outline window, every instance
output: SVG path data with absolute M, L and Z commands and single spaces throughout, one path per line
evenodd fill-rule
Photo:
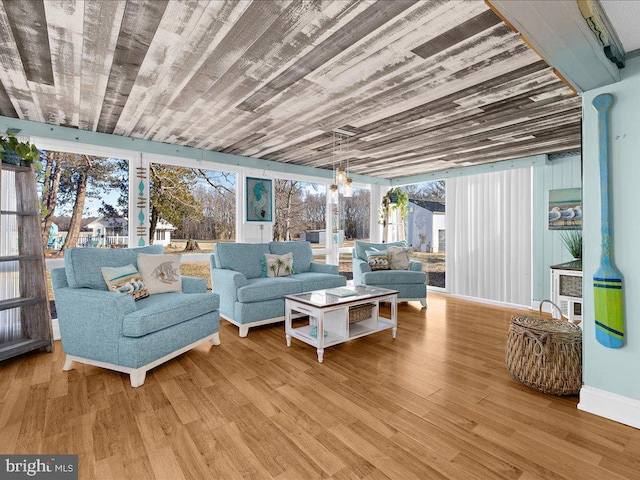
M 273 234 L 273 241 L 309 241 L 313 249 L 317 251 L 325 248 L 328 241 L 326 231 L 326 186 L 321 184 L 292 180 L 276 179 L 274 183 L 275 203 Z M 322 256 L 316 254 L 315 261 L 323 261 Z
M 128 163 L 125 159 L 50 150 L 42 150 L 42 169 L 38 176 L 39 195 L 42 207 L 42 241 L 47 256 L 61 256 L 66 249 L 73 247 L 128 247 Z
M 150 236 L 154 243 L 161 243 L 167 252 L 196 253 L 212 253 L 215 243 L 223 241 L 235 241 L 236 193 L 235 195 L 236 175 L 232 173 L 196 168 L 181 167 L 156 163 L 150 163 Z
M 340 196 L 340 230 L 344 240 L 341 244 L 342 248 L 339 255 L 339 272 L 347 276 L 348 279 L 352 279 L 352 250 L 356 240 L 369 241 L 370 235 L 370 227 L 371 195 L 370 190 L 362 188 L 353 188 L 353 197 L 347 197 Z
M 412 256 L 413 260 L 422 262 L 423 268 L 427 275 L 427 285 L 436 287 L 445 288 L 446 284 L 445 267 L 446 246 L 445 239 L 445 190 L 446 186 L 445 181 L 437 181 L 411 185 L 404 187 L 409 197 L 408 213 L 406 229 L 407 241 L 414 251 Z

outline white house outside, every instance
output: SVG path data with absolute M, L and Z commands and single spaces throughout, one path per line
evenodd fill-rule
M 407 241 L 416 251 L 437 253 L 440 252 L 445 252 L 446 239 L 445 230 L 445 204 L 441 202 L 422 200 L 410 199 L 408 207 L 408 230 Z
M 79 247 L 115 247 L 124 248 L 128 246 L 128 219 L 124 217 L 99 217 L 87 224 L 86 228 L 92 232 L 80 232 L 76 246 Z M 160 219 L 157 224 L 153 243 L 159 245 L 168 246 L 171 242 L 171 236 L 176 227 Z M 50 249 L 58 250 L 64 242 L 67 232 L 56 232 L 54 235 L 53 230 L 48 243 Z

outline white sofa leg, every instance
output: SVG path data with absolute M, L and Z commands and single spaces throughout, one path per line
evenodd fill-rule
M 130 380 L 132 387 L 136 388 L 142 386 L 144 383 L 146 375 L 146 370 L 140 369 L 136 370 L 135 370 L 130 373 Z
M 241 325 L 239 328 L 239 336 L 245 338 L 243 337 L 247 337 L 249 329 L 249 326 L 247 325 Z
M 421 299 L 420 302 L 422 306 L 422 307 L 426 308 L 427 307 L 427 303 L 426 299 Z
M 212 345 L 216 346 L 220 345 L 219 332 L 216 332 L 213 337 L 209 340 L 211 344 Z
M 65 362 L 63 367 L 63 371 L 68 371 L 72 369 L 73 363 L 73 362 L 72 358 L 68 355 L 66 355 L 66 357 Z

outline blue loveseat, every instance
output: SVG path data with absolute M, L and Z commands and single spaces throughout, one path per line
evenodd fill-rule
M 346 286 L 346 277 L 339 275 L 337 266 L 313 262 L 312 248 L 309 242 L 272 242 L 255 244 L 247 243 L 217 243 L 211 258 L 211 272 L 213 291 L 220 294 L 220 312 L 222 317 L 237 326 L 241 337 L 246 337 L 250 327 L 278 322 L 284 319 L 285 308 L 284 295 L 300 293 L 313 290 Z M 290 252 L 293 254 L 293 269 L 295 273 L 289 276 L 268 278 L 265 273 L 263 261 L 265 254 L 283 255 Z
M 51 274 L 63 348 L 66 354 L 65 371 L 71 368 L 74 361 L 93 365 L 129 374 L 132 386 L 137 387 L 143 384 L 147 371 L 207 340 L 214 345 L 219 345 L 219 298 L 217 294 L 207 293 L 207 283 L 205 279 L 182 276 L 182 292 L 160 293 L 135 301 L 132 296 L 122 293 L 109 291 L 102 276 L 101 266 L 118 267 L 133 264 L 137 266 L 137 253 L 154 254 L 163 254 L 162 245 L 128 249 L 115 249 L 75 248 L 65 251 L 65 267 L 51 270 Z
M 391 246 L 407 247 L 407 243 L 403 241 L 392 243 L 372 243 L 356 241 L 352 256 L 354 285 L 365 285 L 398 290 L 398 300 L 419 300 L 423 307 L 427 306 L 426 274 L 422 270 L 422 262 L 412 261 L 408 270 L 372 270 L 367 260 L 367 250 L 384 250 Z

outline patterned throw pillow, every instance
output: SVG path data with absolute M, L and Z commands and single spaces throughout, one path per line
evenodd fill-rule
M 412 247 L 389 246 L 388 249 L 389 266 L 391 270 L 408 270 L 410 266 L 411 259 Z
M 161 293 L 174 292 L 178 292 L 182 291 L 180 268 L 180 264 L 181 254 L 168 255 L 138 254 L 138 267 L 149 292 L 150 295 Z
M 367 260 L 370 267 L 372 271 L 379 270 L 389 270 L 389 263 L 388 259 L 387 250 L 368 249 L 365 252 L 367 256 Z
M 128 294 L 132 296 L 136 300 L 150 296 L 144 283 L 141 275 L 132 263 L 122 267 L 101 267 L 102 275 L 110 291 Z
M 264 267 L 265 277 L 280 277 L 294 274 L 293 265 L 293 254 L 290 252 L 282 255 L 268 254 L 264 254 L 264 258 L 263 263 Z

